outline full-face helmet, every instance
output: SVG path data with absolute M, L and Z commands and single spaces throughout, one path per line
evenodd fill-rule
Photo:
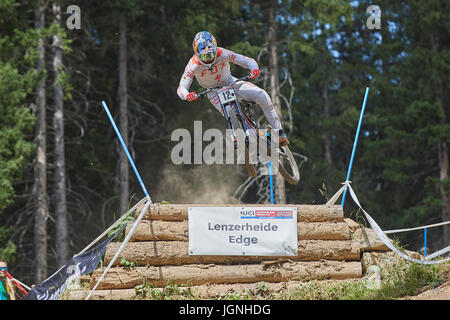
M 214 37 L 210 32 L 206 31 L 202 31 L 197 33 L 194 39 L 193 44 L 193 49 L 195 54 L 199 60 L 201 64 L 206 65 L 204 66 L 211 67 L 215 63 L 217 56 L 217 43 Z

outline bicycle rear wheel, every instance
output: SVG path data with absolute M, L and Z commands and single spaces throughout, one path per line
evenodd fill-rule
M 291 184 L 298 184 L 300 177 L 299 169 L 293 155 L 288 146 L 283 146 L 285 147 L 280 147 L 279 164 L 279 169 L 278 167 L 280 173 L 287 182 Z

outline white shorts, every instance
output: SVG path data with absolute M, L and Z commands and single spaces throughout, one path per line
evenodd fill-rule
M 252 83 L 243 81 L 239 81 L 233 85 L 233 89 L 234 89 L 238 98 L 241 99 L 258 104 L 261 108 L 268 122 L 273 129 L 282 129 L 281 123 L 268 93 L 264 90 Z M 222 113 L 220 102 L 219 98 L 216 92 L 213 92 L 207 95 L 210 101 L 218 111 Z M 235 80 L 234 78 L 231 82 Z

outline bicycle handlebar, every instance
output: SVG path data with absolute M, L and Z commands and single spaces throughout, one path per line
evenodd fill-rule
M 246 80 L 251 78 L 253 76 L 249 74 L 249 75 L 237 79 L 230 84 L 229 85 L 225 85 L 214 88 L 210 88 L 203 91 L 197 94 L 197 97 L 200 98 L 201 98 L 210 92 L 214 90 L 217 90 L 223 87 L 227 86 L 231 86 L 235 84 L 237 82 Z

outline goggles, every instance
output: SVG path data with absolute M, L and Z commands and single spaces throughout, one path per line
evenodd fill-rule
M 213 62 L 215 58 L 215 52 L 209 52 L 207 53 L 199 54 L 199 59 L 203 62 L 207 64 Z
M 202 62 L 207 64 L 210 63 L 214 62 L 215 56 L 216 58 L 216 53 L 213 51 L 205 53 L 200 53 L 199 56 L 199 58 Z
M 0 267 L 0 271 L 6 271 L 9 269 L 6 267 Z

